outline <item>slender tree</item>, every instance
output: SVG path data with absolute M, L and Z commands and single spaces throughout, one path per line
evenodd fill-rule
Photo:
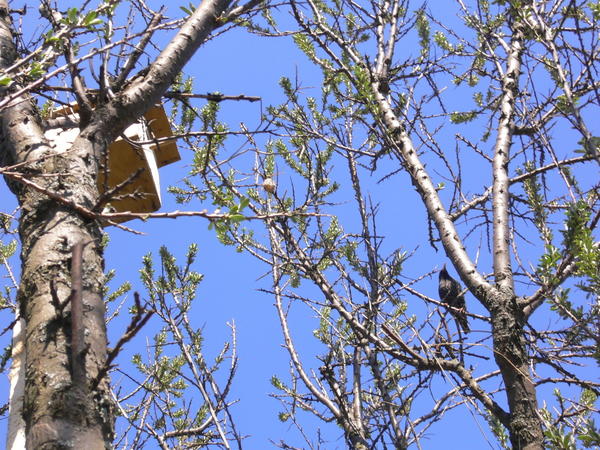
M 236 212 L 248 207 L 252 215 L 265 215 L 263 232 L 223 220 L 213 226 L 224 244 L 240 246 L 271 267 L 272 284 L 264 290 L 273 295 L 291 365 L 290 376 L 272 379 L 284 408 L 280 419 L 294 421 L 311 447 L 322 445 L 319 435 L 308 432 L 302 420 L 306 410 L 323 421 L 339 424 L 349 448 L 404 448 L 416 444 L 449 409 L 469 407 L 485 418 L 502 445 L 520 449 L 573 446 L 577 439 L 588 447 L 599 441 L 591 416 L 600 386 L 595 378 L 599 245 L 593 236 L 598 224 L 598 132 L 593 118 L 598 111 L 598 7 L 596 3 L 555 1 L 479 1 L 423 6 L 407 1 L 292 1 L 295 43 L 322 72 L 322 88 L 315 92 L 282 78 L 286 103 L 269 108 L 268 119 L 280 135 L 263 144 L 247 136 L 255 155 L 252 167 L 218 154 L 228 141 L 191 140 L 198 158 L 185 186 L 174 189 L 182 202 L 211 195 L 212 202 Z M 426 282 L 447 261 L 465 286 L 470 333 L 459 333 L 443 316 L 448 310 L 447 298 L 437 298 L 437 282 Z M 313 334 L 322 345 L 318 366 L 313 366 L 294 336 L 292 313 L 302 305 L 319 318 Z M 206 108 L 202 121 L 210 130 L 220 127 L 216 108 Z M 557 415 L 545 409 L 549 385 L 556 387 Z M 255 25 L 256 32 L 287 35 L 272 19 L 268 30 Z M 405 251 L 411 234 L 427 246 Z M 425 257 L 430 269 L 419 271 Z M 248 173 L 255 183 L 248 188 Z

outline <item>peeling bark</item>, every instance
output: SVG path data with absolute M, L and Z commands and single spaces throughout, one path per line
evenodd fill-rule
M 25 431 L 25 424 L 22 415 L 24 391 L 24 368 L 25 364 L 24 341 L 24 323 L 23 319 L 18 319 L 13 326 L 12 350 L 11 357 L 12 361 L 10 371 L 8 376 L 10 383 L 9 406 L 8 428 L 6 446 L 7 450 L 20 450 L 24 448 L 26 444 Z

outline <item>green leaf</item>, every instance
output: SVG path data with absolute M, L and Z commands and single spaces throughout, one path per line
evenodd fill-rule
M 181 6 L 180 5 L 180 9 L 188 15 L 192 15 L 195 10 L 196 9 L 194 5 L 190 2 L 187 7 Z
M 429 51 L 430 41 L 430 26 L 429 21 L 423 9 L 416 12 L 417 18 L 416 23 L 418 34 L 420 39 L 419 43 L 421 47 L 421 55 L 424 56 L 428 55 Z
M 600 137 L 596 136 L 593 136 L 586 141 L 584 138 L 577 142 L 585 148 L 576 150 L 577 153 L 581 153 L 586 154 L 593 155 L 600 150 Z
M 16 240 L 12 240 L 9 244 L 5 245 L 0 244 L 0 256 L 1 256 L 5 259 L 7 259 L 11 257 L 15 252 L 17 248 L 17 242 Z
M 298 48 L 310 59 L 313 61 L 315 60 L 316 52 L 314 46 L 310 40 L 306 35 L 302 34 L 294 34 L 293 39 Z
M 450 119 L 452 123 L 457 124 L 473 121 L 477 116 L 477 112 L 473 111 L 468 111 L 470 112 L 452 112 L 450 115 Z
M 41 63 L 37 62 L 34 62 L 31 66 L 29 72 L 29 76 L 34 79 L 36 79 L 42 76 L 45 72 L 45 71 Z
M 285 386 L 281 380 L 275 375 L 273 375 L 270 381 L 272 386 L 277 389 L 280 390 L 284 390 L 285 388 Z
M 595 1 L 597 2 L 590 2 L 588 3 L 588 7 L 591 9 L 593 17 L 596 20 L 600 19 L 600 1 Z
M 244 216 L 241 214 L 233 214 L 229 216 L 228 219 L 230 223 L 238 223 L 244 220 L 245 220 L 245 216 Z
M 73 7 L 74 8 L 69 8 L 67 11 L 67 22 L 71 24 L 75 24 L 78 22 L 78 18 L 79 12 L 77 8 Z
M 238 210 L 241 211 L 246 208 L 249 204 L 250 203 L 250 199 L 246 197 L 245 197 L 241 199 Z
M 98 25 L 103 23 L 102 19 L 97 18 L 97 13 L 96 11 L 92 11 L 85 15 L 83 22 L 83 25 L 89 28 L 93 27 L 94 25 Z

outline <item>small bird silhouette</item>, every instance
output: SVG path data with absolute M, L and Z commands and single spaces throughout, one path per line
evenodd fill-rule
M 460 283 L 449 275 L 444 264 L 439 273 L 439 284 L 438 289 L 440 300 L 447 305 L 455 309 L 450 309 L 450 312 L 466 334 L 470 331 L 466 315 L 466 306 L 464 297 Z

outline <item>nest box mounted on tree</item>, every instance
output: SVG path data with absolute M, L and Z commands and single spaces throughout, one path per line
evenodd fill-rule
M 156 105 L 145 113 L 139 121 L 129 126 L 123 133 L 124 137 L 120 137 L 109 146 L 106 164 L 101 163 L 98 180 L 100 195 L 123 183 L 108 202 L 112 212 L 150 213 L 158 210 L 161 206 L 160 185 L 158 168 L 179 161 L 180 157 L 175 140 L 158 141 L 159 139 L 172 136 L 170 125 L 162 105 Z M 45 137 L 55 144 L 58 150 L 67 150 L 79 133 L 79 129 L 76 125 L 78 121 L 77 105 L 62 107 L 52 112 L 51 118 L 56 119 L 61 117 L 74 119 L 70 121 L 50 120 L 50 125 L 45 132 Z

